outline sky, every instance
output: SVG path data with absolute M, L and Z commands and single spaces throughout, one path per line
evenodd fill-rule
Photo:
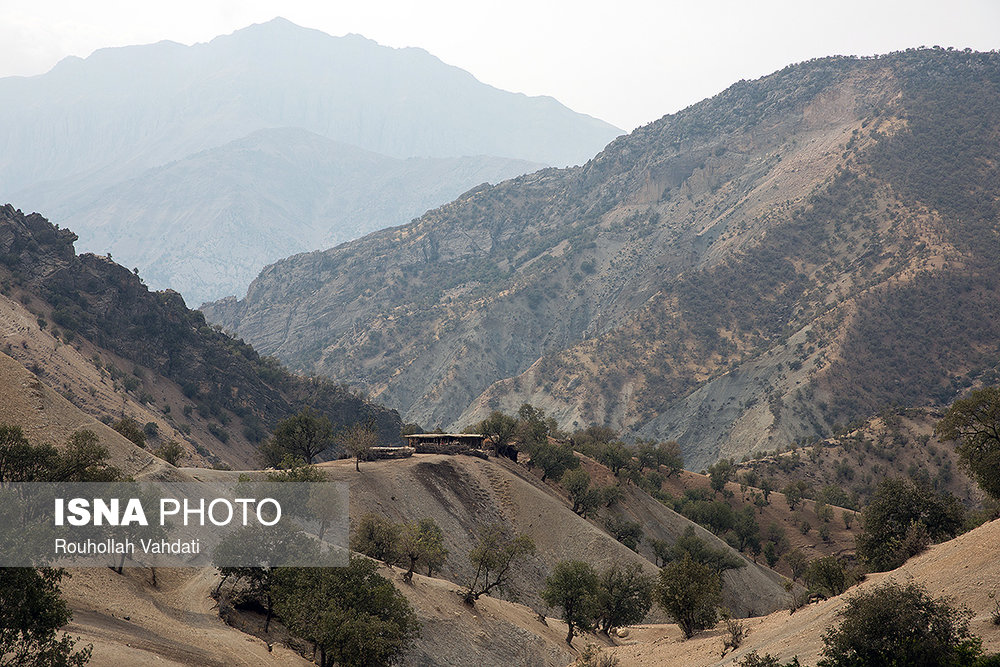
M 356 32 L 389 47 L 420 46 L 449 64 L 465 69 L 485 83 L 510 91 L 553 96 L 571 108 L 629 130 L 715 94 L 738 80 L 757 78 L 795 62 L 828 55 L 868 55 L 924 45 L 985 50 L 1000 49 L 1000 0 L 905 1 L 847 0 L 820 3 L 807 0 L 700 0 L 685 2 L 638 0 L 368 0 L 364 2 L 285 0 L 0 0 L 0 76 L 41 74 L 68 55 L 85 57 L 100 47 L 150 43 L 167 39 L 190 45 L 278 16 L 337 36 Z

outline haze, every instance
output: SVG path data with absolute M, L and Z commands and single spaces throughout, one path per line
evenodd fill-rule
M 298 24 L 338 35 L 357 32 L 390 47 L 417 46 L 495 86 L 532 95 L 552 95 L 576 111 L 587 113 L 629 130 L 718 92 L 736 80 L 761 76 L 790 63 L 832 54 L 867 55 L 923 45 L 990 50 L 1000 47 L 1000 4 L 990 0 L 882 2 L 846 0 L 835 5 L 781 1 L 748 3 L 740 1 L 672 3 L 628 0 L 617 3 L 560 0 L 542 3 L 516 0 L 470 3 L 453 0 L 386 0 L 362 3 L 323 3 L 304 0 L 178 0 L 155 2 L 43 0 L 35 3 L 0 3 L 0 76 L 41 74 L 66 55 L 87 56 L 96 48 L 170 40 L 191 44 L 281 15 Z

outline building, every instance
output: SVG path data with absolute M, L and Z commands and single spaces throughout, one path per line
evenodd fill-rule
M 454 454 L 476 452 L 483 452 L 484 436 L 480 434 L 437 433 L 408 434 L 404 436 L 410 446 L 418 453 Z

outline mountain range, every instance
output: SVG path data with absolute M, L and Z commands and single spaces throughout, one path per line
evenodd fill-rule
M 589 158 L 621 132 L 605 122 L 571 111 L 550 97 L 530 97 L 493 88 L 420 49 L 390 49 L 358 35 L 335 37 L 277 18 L 192 47 L 170 42 L 99 50 L 87 58 L 66 58 L 43 76 L 0 78 L 0 198 L 76 230 L 83 250 L 116 255 L 126 264 L 140 268 L 154 287 L 179 289 L 190 302 L 242 293 L 250 279 L 267 262 L 355 237 L 381 227 L 401 224 L 485 181 L 494 182 L 547 165 L 576 164 Z
M 922 48 L 875 58 L 831 57 L 794 65 L 756 81 L 741 81 L 717 96 L 635 130 L 580 167 L 545 170 L 474 190 L 402 227 L 385 230 L 329 250 L 295 256 L 264 269 L 242 300 L 229 299 L 205 306 L 206 316 L 295 368 L 349 382 L 424 427 L 460 428 L 499 408 L 512 413 L 524 401 L 542 408 L 566 429 L 601 423 L 637 436 L 679 440 L 694 470 L 717 459 L 829 434 L 888 405 L 943 405 L 974 384 L 996 379 L 1000 334 L 1000 284 L 997 280 L 1000 118 L 1000 55 Z

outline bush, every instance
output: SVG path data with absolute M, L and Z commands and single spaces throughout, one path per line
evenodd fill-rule
M 938 494 L 929 488 L 905 479 L 884 479 L 878 486 L 871 500 L 862 513 L 863 525 L 861 533 L 856 538 L 858 555 L 876 571 L 886 571 L 902 565 L 907 559 L 923 550 L 930 541 L 936 541 L 955 536 L 962 526 L 964 519 L 964 509 L 951 494 Z
M 820 667 L 841 667 L 860 665 L 945 665 L 956 666 L 973 665 L 982 653 L 981 641 L 970 633 L 968 627 L 968 613 L 954 609 L 942 598 L 932 599 L 924 588 L 912 582 L 904 586 L 891 580 L 883 584 L 852 596 L 839 615 L 843 619 L 838 628 L 829 628 L 823 636 L 824 648 Z
M 175 441 L 171 440 L 154 451 L 154 455 L 162 459 L 171 465 L 176 466 L 184 452 L 182 446 Z

